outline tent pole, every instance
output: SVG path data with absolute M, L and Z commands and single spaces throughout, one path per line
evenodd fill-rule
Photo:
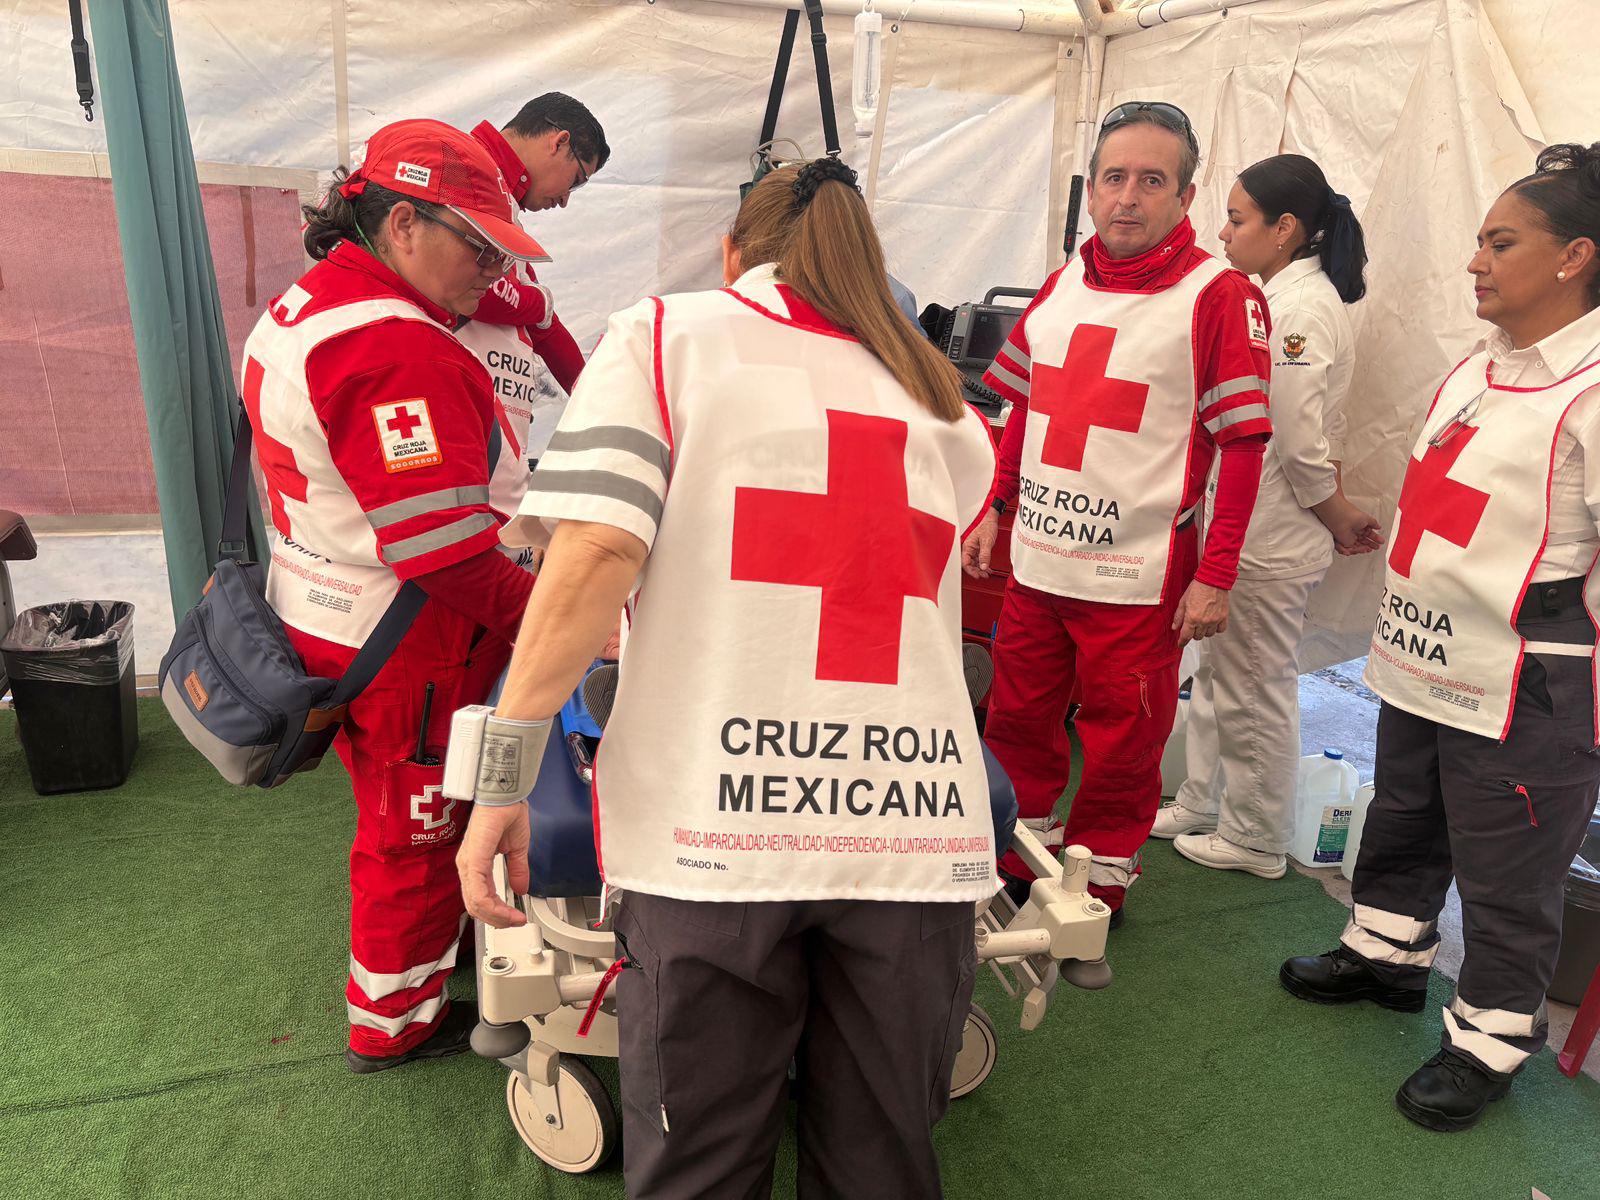
M 1084 28 L 1081 18 L 1059 5 L 1037 2 L 1002 5 L 976 0 L 879 0 L 877 7 L 888 20 L 1003 30 L 1053 36 L 1080 36 Z M 711 0 L 715 2 L 755 8 L 782 9 L 801 8 L 801 0 Z M 864 0 L 821 0 L 824 14 L 851 16 L 861 11 Z
M 1189 16 L 1199 16 L 1247 6 L 1258 0 L 1162 0 L 1158 2 L 1141 4 L 1138 8 L 1123 10 L 1106 15 L 1102 21 L 1100 31 L 1107 37 L 1119 36 L 1177 21 Z
M 1101 31 L 1104 20 L 1097 0 L 1077 0 L 1077 6 L 1087 34 L 1082 40 L 1082 61 L 1080 69 L 1072 184 L 1063 243 L 1063 253 L 1069 259 L 1075 247 L 1088 167 L 1096 136 L 1095 120 L 1099 107 L 1106 38 Z

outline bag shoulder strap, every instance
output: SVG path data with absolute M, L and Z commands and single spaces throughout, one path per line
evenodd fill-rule
M 427 593 L 413 581 L 406 580 L 336 685 L 326 707 L 337 707 L 349 703 L 369 685 L 394 652 L 427 601 Z
M 247 501 L 251 471 L 251 449 L 253 429 L 242 399 L 238 406 L 238 417 L 235 430 L 235 443 L 225 498 L 221 537 L 218 548 L 218 556 L 242 563 L 249 556 Z

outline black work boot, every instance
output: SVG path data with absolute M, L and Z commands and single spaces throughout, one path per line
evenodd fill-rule
M 1367 1000 L 1396 1011 L 1413 1013 L 1422 1011 L 1426 1004 L 1426 989 L 1398 986 L 1382 981 L 1368 962 L 1342 944 L 1332 951 L 1313 957 L 1298 957 L 1287 960 L 1280 969 L 1280 982 L 1285 989 L 1298 998 L 1316 1003 L 1341 1004 Z
M 366 1055 L 349 1048 L 345 1052 L 347 1063 L 353 1072 L 363 1074 L 385 1071 L 415 1060 L 444 1057 L 468 1051 L 471 1032 L 478 1022 L 478 1009 L 473 1001 L 452 1000 L 443 1019 L 433 1033 L 407 1051 L 389 1056 Z
M 1474 1060 L 1445 1047 L 1409 1077 L 1396 1093 L 1395 1102 L 1400 1111 L 1413 1122 L 1433 1131 L 1454 1132 L 1469 1129 L 1478 1122 L 1490 1102 L 1507 1096 L 1513 1076 L 1492 1072 Z

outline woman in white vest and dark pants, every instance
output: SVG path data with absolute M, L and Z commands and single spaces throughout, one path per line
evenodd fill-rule
M 1462 900 L 1465 955 L 1455 997 L 1444 1013 L 1443 1049 L 1402 1084 L 1395 1101 L 1407 1118 L 1441 1132 L 1469 1128 L 1546 1040 L 1545 994 L 1560 947 L 1563 881 L 1594 814 L 1600 774 L 1596 749 L 1595 614 L 1600 604 L 1600 362 L 1600 146 L 1556 145 L 1539 155 L 1537 171 L 1509 188 L 1488 212 L 1471 265 L 1480 316 L 1496 326 L 1481 349 L 1451 372 L 1434 401 L 1408 464 L 1389 545 L 1386 582 L 1365 678 L 1381 698 L 1374 797 L 1355 868 L 1353 916 L 1332 953 L 1286 961 L 1279 976 L 1290 993 L 1324 1004 L 1366 999 L 1399 1011 L 1420 1012 L 1438 942 L 1437 919 L 1453 874 Z
M 1344 497 L 1339 472 L 1345 426 L 1344 404 L 1354 367 L 1354 337 L 1346 307 L 1364 296 L 1364 236 L 1347 198 L 1334 192 L 1314 160 L 1288 153 L 1263 160 L 1242 171 L 1228 198 L 1228 218 L 1219 235 L 1232 266 L 1260 278 L 1272 318 L 1272 439 L 1265 449 L 1262 477 L 1242 550 L 1227 630 L 1201 643 L 1187 726 L 1187 778 L 1173 802 L 1159 811 L 1151 835 L 1175 840 L 1180 854 L 1202 865 L 1276 879 L 1285 873 L 1300 748 L 1297 655 L 1308 597 L 1329 568 L 1335 547 L 1343 554 L 1367 553 L 1379 544 L 1378 522 Z
M 800 1068 L 799 1194 L 818 1197 L 925 1198 L 940 1194 L 931 1129 L 944 1110 L 975 968 L 972 904 L 998 889 L 986 776 L 960 658 L 960 540 L 986 509 L 996 458 L 982 420 L 962 402 L 958 374 L 894 307 L 871 218 L 847 166 L 821 160 L 772 172 L 747 195 L 724 247 L 726 290 L 652 298 L 613 317 L 530 484 L 520 523 L 558 520 L 499 706 L 485 736 L 497 748 L 459 862 L 468 909 L 495 926 L 523 923 L 491 890 L 492 856 L 507 853 L 513 888 L 527 883 L 527 793 L 546 723 L 575 685 L 632 591 L 631 634 L 596 774 L 596 842 L 607 887 L 624 891 L 614 925 L 632 967 L 618 979 L 626 1181 L 635 1200 L 768 1196 L 794 1060 Z

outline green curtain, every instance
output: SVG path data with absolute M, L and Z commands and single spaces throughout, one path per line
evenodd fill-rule
M 172 601 L 179 618 L 196 602 L 215 559 L 220 535 L 237 400 L 197 175 L 174 53 L 172 24 L 166 0 L 89 0 L 91 40 L 105 124 L 124 270 L 157 485 Z M 264 546 L 258 508 L 252 496 L 249 513 L 256 544 Z

